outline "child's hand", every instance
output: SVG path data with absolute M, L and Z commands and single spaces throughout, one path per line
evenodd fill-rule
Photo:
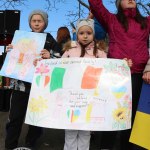
M 36 58 L 37 59 L 34 59 L 33 64 L 36 68 L 37 65 L 37 62 L 43 59 L 41 58 Z
M 124 58 L 124 59 L 127 63 L 130 68 L 132 67 L 133 63 L 131 59 Z
M 8 44 L 10 45 L 6 46 L 6 52 L 12 51 L 10 50 L 13 49 L 13 45 L 12 44 Z
M 45 49 L 43 49 L 40 54 L 43 59 L 50 59 L 50 55 L 51 56 L 49 51 Z
M 145 72 L 142 77 L 144 81 L 148 83 L 149 85 L 150 83 L 150 70 L 149 72 Z

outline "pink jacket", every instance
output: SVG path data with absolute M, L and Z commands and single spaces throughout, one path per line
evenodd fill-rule
M 131 69 L 132 73 L 142 73 L 144 69 L 149 57 L 147 43 L 150 31 L 150 16 L 147 17 L 148 21 L 148 28 L 143 30 L 141 28 L 139 23 L 138 23 L 133 19 L 128 17 L 129 21 L 129 28 L 127 32 L 126 33 L 124 29 L 122 26 L 118 21 L 116 15 L 109 12 L 104 6 L 102 2 L 102 0 L 89 0 L 90 5 L 92 12 L 96 18 L 100 21 L 103 26 L 107 31 L 109 35 L 109 44 L 108 57 L 111 58 L 123 59 L 124 58 L 132 59 L 133 63 L 133 65 Z
M 77 42 L 73 42 L 72 47 L 72 48 L 67 51 L 65 51 L 65 53 L 61 56 L 64 57 L 80 57 L 81 53 L 81 47 L 79 43 Z M 92 43 L 87 47 L 86 48 L 86 52 L 84 57 L 92 58 L 96 58 L 95 57 L 93 54 L 94 42 Z M 104 51 L 99 50 L 97 56 L 97 58 L 106 58 L 107 55 L 106 54 Z

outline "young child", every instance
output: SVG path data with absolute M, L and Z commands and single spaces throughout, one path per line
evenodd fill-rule
M 76 27 L 77 40 L 78 41 L 73 44 L 71 44 L 71 42 L 65 44 L 64 49 L 65 53 L 61 56 L 64 57 L 81 57 L 98 58 L 104 58 L 106 57 L 106 53 L 103 51 L 105 50 L 100 47 L 96 47 L 96 44 L 94 40 L 94 33 L 95 35 L 94 26 L 94 21 L 91 19 L 82 19 L 84 20 L 79 20 Z M 65 130 L 65 139 L 64 150 L 89 150 L 90 140 L 90 131 L 72 130 Z
M 65 26 L 63 26 L 59 28 L 58 27 L 56 40 L 61 50 L 63 49 L 64 44 L 72 39 L 71 38 L 71 37 L 69 29 Z M 64 53 L 62 51 L 60 52 Z
M 95 41 L 94 34 L 95 36 L 94 23 L 93 19 L 82 19 L 77 22 L 76 31 L 77 38 L 77 42 L 72 42 L 66 43 L 64 47 L 64 51 L 65 51 L 62 57 L 79 57 L 98 58 L 106 58 L 106 53 L 104 52 L 105 48 L 105 46 L 102 42 L 98 44 Z M 90 140 L 90 131 L 72 130 L 65 130 L 65 139 L 64 150 L 89 150 Z M 132 64 L 131 60 L 127 60 L 128 65 L 131 66 Z
M 28 99 L 29 99 L 29 95 L 31 84 L 29 83 L 18 80 L 14 80 L 14 90 L 11 97 L 11 104 L 9 113 L 9 117 L 8 122 L 6 125 L 6 131 L 5 146 L 6 150 L 9 149 L 13 149 L 17 147 L 20 134 L 21 134 L 21 130 L 25 115 L 27 107 Z M 48 24 L 48 14 L 45 12 L 41 10 L 35 10 L 31 12 L 29 16 L 29 25 L 33 33 L 34 32 L 43 33 L 46 28 Z M 50 58 L 50 50 L 57 51 L 55 52 L 60 52 L 57 43 L 50 33 L 47 33 L 47 35 L 44 48 L 41 52 L 40 54 L 42 58 L 47 59 L 45 58 Z M 35 144 L 38 138 L 41 136 L 42 132 L 42 128 L 34 126 L 29 125 L 29 129 L 25 140 L 25 146 L 28 147 L 33 147 Z M 8 52 L 10 48 L 13 48 L 13 45 L 9 44 L 7 48 L 7 50 Z
M 136 1 L 134 0 L 116 0 L 117 12 L 117 14 L 113 14 L 108 11 L 105 7 L 102 2 L 102 0 L 89 0 L 90 5 L 91 9 L 92 12 L 99 22 L 100 21 L 104 28 L 105 27 L 107 34 L 108 32 L 109 40 L 109 44 L 108 57 L 111 58 L 115 58 L 120 59 L 124 58 L 131 59 L 133 63 L 133 66 L 131 67 L 132 87 L 132 124 L 134 119 L 138 103 L 141 90 L 142 82 L 142 74 L 149 57 L 147 43 L 150 31 L 150 16 L 146 17 L 143 17 L 140 13 L 137 7 Z M 133 149 L 133 145 L 128 142 L 129 140 L 131 130 L 126 130 L 121 132 L 121 150 L 131 150 Z M 112 136 L 110 135 L 109 134 L 106 141 L 108 141 L 108 138 Z M 108 144 L 108 142 L 106 142 L 106 147 Z M 111 138 L 109 141 L 113 141 Z M 114 139 L 114 136 L 111 137 Z
M 95 35 L 95 39 L 98 41 L 103 41 L 104 40 L 105 42 L 106 38 L 107 35 L 105 34 L 107 34 L 105 30 L 101 24 L 101 23 L 97 21 L 97 20 L 91 12 L 90 10 L 87 18 L 89 19 L 93 19 L 94 21 L 94 25 Z M 72 29 L 73 37 L 74 42 L 76 39 L 76 31 L 73 27 Z

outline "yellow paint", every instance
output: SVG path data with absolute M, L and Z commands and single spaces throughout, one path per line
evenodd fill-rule
M 77 120 L 79 116 L 74 116 L 73 114 L 72 122 L 75 122 Z
M 94 96 L 99 96 L 98 88 L 96 88 L 94 92 Z
M 29 102 L 28 107 L 30 112 L 35 112 L 33 113 L 37 112 L 35 113 L 41 113 L 48 108 L 48 104 L 46 103 L 49 102 L 42 97 L 40 95 L 37 99 L 35 98 L 31 98 L 31 100 L 29 100 Z
M 134 123 L 131 134 L 130 138 L 130 142 L 131 142 L 147 149 L 150 150 L 150 114 L 148 114 L 140 112 L 137 111 Z
M 90 122 L 91 114 L 92 110 L 92 106 L 94 105 L 90 104 L 89 105 L 87 109 L 86 118 L 86 122 Z
M 113 93 L 116 98 L 119 99 L 124 95 L 124 92 L 120 92 L 116 93 Z

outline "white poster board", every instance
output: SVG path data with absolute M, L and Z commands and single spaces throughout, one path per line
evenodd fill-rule
M 8 51 L 4 62 L 4 63 L 0 72 L 0 75 L 28 82 L 32 82 L 34 71 L 35 68 L 33 64 L 33 60 L 37 57 L 39 57 L 40 52 L 44 47 L 45 42 L 46 38 L 46 33 L 39 33 L 16 30 L 11 44 L 13 45 L 13 49 L 9 52 Z
M 37 126 L 45 127 L 50 128 L 65 129 L 86 130 L 104 131 L 107 130 L 111 131 L 116 130 L 123 130 L 131 128 L 131 109 L 132 105 L 131 86 L 131 75 L 130 70 L 127 64 L 124 60 L 111 59 L 97 58 L 62 58 L 60 59 L 55 59 L 43 60 L 38 63 L 34 76 L 30 95 L 29 100 L 25 123 Z

